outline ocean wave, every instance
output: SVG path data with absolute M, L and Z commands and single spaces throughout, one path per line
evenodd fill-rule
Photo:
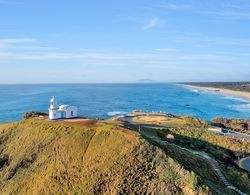
M 110 116 L 114 116 L 128 114 L 126 112 L 120 111 L 111 111 L 113 112 L 108 112 L 107 115 Z
M 219 93 L 211 90 L 209 90 L 205 88 L 198 88 L 200 89 L 197 88 L 187 87 L 185 88 L 195 93 L 204 94 L 217 94 Z
M 231 96 L 227 95 L 229 96 L 223 96 L 220 98 L 224 99 L 235 100 L 241 102 L 247 102 L 245 103 L 249 102 L 249 101 L 243 98 L 234 96 Z
M 193 92 L 195 93 L 199 93 L 201 92 L 197 89 L 189 89 Z
M 184 88 L 195 93 L 200 93 L 200 90 L 198 88 L 194 88 L 189 86 L 184 86 Z
M 245 112 L 250 113 L 250 103 L 246 104 L 242 104 L 234 105 L 230 106 L 231 109 L 241 112 Z

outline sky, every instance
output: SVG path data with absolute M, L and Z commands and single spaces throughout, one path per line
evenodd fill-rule
M 244 0 L 104 0 L 0 0 L 0 84 L 19 83 L 108 83 L 139 82 L 145 80 L 164 82 L 238 81 L 250 81 L 250 0 Z

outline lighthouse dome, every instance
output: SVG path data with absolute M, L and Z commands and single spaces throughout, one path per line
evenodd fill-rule
M 56 102 L 55 101 L 55 97 L 53 96 L 50 101 L 52 103 Z

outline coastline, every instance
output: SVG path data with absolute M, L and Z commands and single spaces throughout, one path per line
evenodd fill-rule
M 249 173 L 250 171 L 250 157 L 248 157 L 241 159 L 239 162 L 239 167 L 248 171 Z
M 183 86 L 190 88 L 197 89 L 203 89 L 220 94 L 230 95 L 242 98 L 246 100 L 250 101 L 250 93 L 248 92 L 238 91 L 227 89 L 220 88 L 208 87 L 199 86 L 184 84 Z

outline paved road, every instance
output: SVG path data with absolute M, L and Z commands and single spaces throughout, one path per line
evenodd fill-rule
M 174 126 L 170 126 L 155 124 L 143 124 L 135 122 L 132 120 L 134 117 L 145 116 L 143 115 L 136 115 L 134 116 L 126 116 L 118 118 L 118 120 L 125 122 L 126 122 L 130 123 L 134 125 L 138 125 L 146 127 L 154 127 L 171 128 L 188 128 L 184 126 L 182 127 L 183 126 L 178 127 Z M 242 140 L 246 140 L 250 141 L 250 135 L 248 135 L 240 133 L 230 130 L 224 130 L 222 131 L 224 132 L 219 135 L 230 137 L 236 139 Z
M 235 139 L 246 140 L 250 141 L 250 135 L 248 135 L 240 133 L 230 130 L 224 130 L 222 134 L 221 135 L 233 138 Z
M 206 153 L 192 150 L 182 147 L 179 146 L 175 144 L 172 144 L 179 148 L 183 150 L 187 151 L 195 155 L 198 155 L 202 157 L 207 161 L 209 165 L 227 188 L 241 195 L 247 195 L 246 193 L 242 192 L 237 188 L 228 182 L 224 175 L 223 174 L 220 170 L 219 167 L 214 159 L 213 159 L 207 154 Z M 143 124 L 137 123 L 132 120 L 135 116 L 123 116 L 125 117 L 121 117 L 117 120 L 129 123 L 133 125 L 141 126 L 156 127 L 169 127 L 167 126 L 151 124 Z M 164 143 L 168 143 L 169 142 L 165 141 L 160 140 L 159 142 L 159 137 L 151 136 L 146 136 L 149 138 L 154 140 L 158 142 Z M 233 137 L 236 133 L 234 132 L 229 132 L 228 131 L 227 136 L 229 136 L 228 134 L 232 135 Z M 245 135 L 240 135 L 244 138 Z M 237 135 L 238 137 L 238 134 Z

